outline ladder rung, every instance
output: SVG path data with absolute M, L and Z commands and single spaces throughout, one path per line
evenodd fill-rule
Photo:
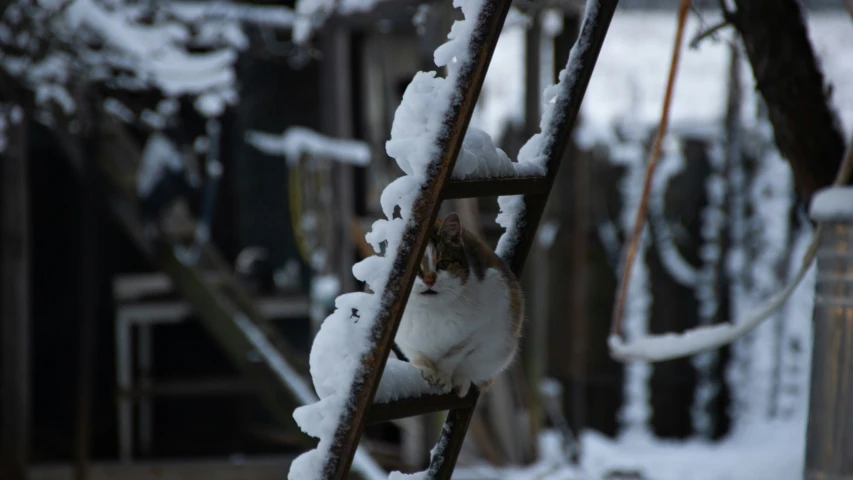
M 442 190 L 441 198 L 446 199 L 514 195 L 532 195 L 549 193 L 549 179 L 545 177 L 508 177 L 496 179 L 451 181 Z
M 440 395 L 430 394 L 412 398 L 406 398 L 391 402 L 372 405 L 367 416 L 367 424 L 380 423 L 402 418 L 466 407 L 473 407 L 477 396 L 470 393 L 462 399 L 456 393 L 449 393 Z

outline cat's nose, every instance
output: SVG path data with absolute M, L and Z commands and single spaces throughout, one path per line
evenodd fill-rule
M 430 288 L 435 284 L 436 278 L 436 274 L 431 272 L 429 273 L 425 273 L 423 276 L 423 283 L 429 288 Z

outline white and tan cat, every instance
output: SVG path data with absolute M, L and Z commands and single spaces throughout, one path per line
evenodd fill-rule
M 518 281 L 503 261 L 485 244 L 476 237 L 463 229 L 458 214 L 452 213 L 434 226 L 395 339 L 398 347 L 411 363 L 419 368 L 426 381 L 446 394 L 454 389 L 461 398 L 468 394 L 471 383 L 483 389 L 514 360 L 524 318 L 524 299 Z

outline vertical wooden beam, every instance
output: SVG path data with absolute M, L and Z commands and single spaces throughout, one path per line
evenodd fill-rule
M 846 214 L 846 218 L 837 218 L 823 226 L 817 258 L 817 279 L 814 308 L 814 326 L 811 382 L 804 480 L 845 480 L 853 478 L 853 281 L 853 215 Z M 823 220 L 813 215 L 814 220 Z M 848 187 L 839 190 L 852 190 Z
M 346 28 L 338 24 L 331 24 L 323 33 L 322 44 L 323 58 L 321 68 L 322 96 L 322 122 L 324 133 L 337 138 L 353 138 L 352 70 L 350 50 L 351 36 Z M 338 240 L 340 248 L 331 256 L 333 263 L 332 268 L 339 274 L 342 292 L 355 291 L 356 281 L 350 269 L 355 262 L 355 252 L 349 234 L 349 226 L 354 215 L 354 174 L 352 166 L 339 163 L 333 166 L 335 194 L 338 220 L 335 226 L 335 236 Z
M 23 107 L 15 105 L 0 111 L 0 117 L 7 121 L 5 131 L 0 131 L 7 144 L 0 154 L 0 330 L 0 406 L 2 414 L 0 418 L 0 471 L 7 480 L 24 480 L 27 476 L 27 465 L 29 452 L 30 388 L 30 272 L 29 191 L 26 124 Z
M 524 350 L 525 364 L 525 373 L 530 386 L 530 400 L 529 405 L 531 457 L 535 458 L 538 433 L 543 423 L 542 402 L 539 388 L 545 375 L 548 352 L 547 348 L 548 326 L 548 318 L 543 315 L 537 315 L 534 310 L 533 315 L 528 315 L 528 332 Z M 537 9 L 531 12 L 531 22 L 525 34 L 525 108 L 524 137 L 531 138 L 539 129 L 543 91 L 541 74 L 542 66 L 542 9 Z M 525 285 L 536 285 L 539 269 L 531 269 L 521 279 Z M 555 69 L 559 70 L 563 65 L 555 65 Z
M 557 235 L 557 245 L 569 245 L 569 253 L 558 247 L 551 252 L 552 260 L 548 263 L 559 270 L 549 275 L 551 283 L 549 292 L 551 333 L 552 345 L 556 346 L 557 341 L 569 346 L 568 363 L 564 354 L 551 355 L 552 368 L 562 373 L 556 377 L 568 380 L 567 394 L 564 398 L 568 410 L 566 414 L 572 429 L 577 432 L 583 429 L 585 422 L 586 382 L 589 336 L 587 303 L 587 209 L 587 162 L 582 158 L 570 139 L 564 156 L 569 168 L 557 173 L 556 183 L 561 187 L 552 195 L 550 205 L 564 234 Z M 571 45 L 578 36 L 580 25 L 580 13 L 572 8 L 562 12 L 563 28 L 554 41 L 554 82 L 558 81 L 557 76 L 561 68 L 568 61 Z M 567 283 L 563 272 L 569 272 Z M 570 312 L 567 320 L 566 311 Z
M 81 212 L 82 225 L 81 232 L 82 238 L 80 292 L 81 308 L 82 310 L 78 348 L 78 392 L 76 409 L 76 430 L 74 450 L 75 480 L 85 480 L 88 476 L 91 441 L 92 408 L 99 293 L 99 283 L 101 271 L 100 230 L 100 212 L 98 168 L 98 145 L 100 132 L 94 126 L 98 122 L 94 122 L 85 136 L 83 174 Z

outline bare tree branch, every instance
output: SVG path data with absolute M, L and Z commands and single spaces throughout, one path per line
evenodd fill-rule
M 660 122 L 656 134 L 647 162 L 646 174 L 641 199 L 636 213 L 633 232 L 627 252 L 626 258 L 611 322 L 611 334 L 621 338 L 623 334 L 622 324 L 632 268 L 638 249 L 639 242 L 645 223 L 647 213 L 652 180 L 662 149 L 662 144 L 667 130 L 669 119 L 669 112 L 684 33 L 686 18 L 690 5 L 690 0 L 682 0 L 678 13 L 678 21 L 669 74 L 662 109 Z

